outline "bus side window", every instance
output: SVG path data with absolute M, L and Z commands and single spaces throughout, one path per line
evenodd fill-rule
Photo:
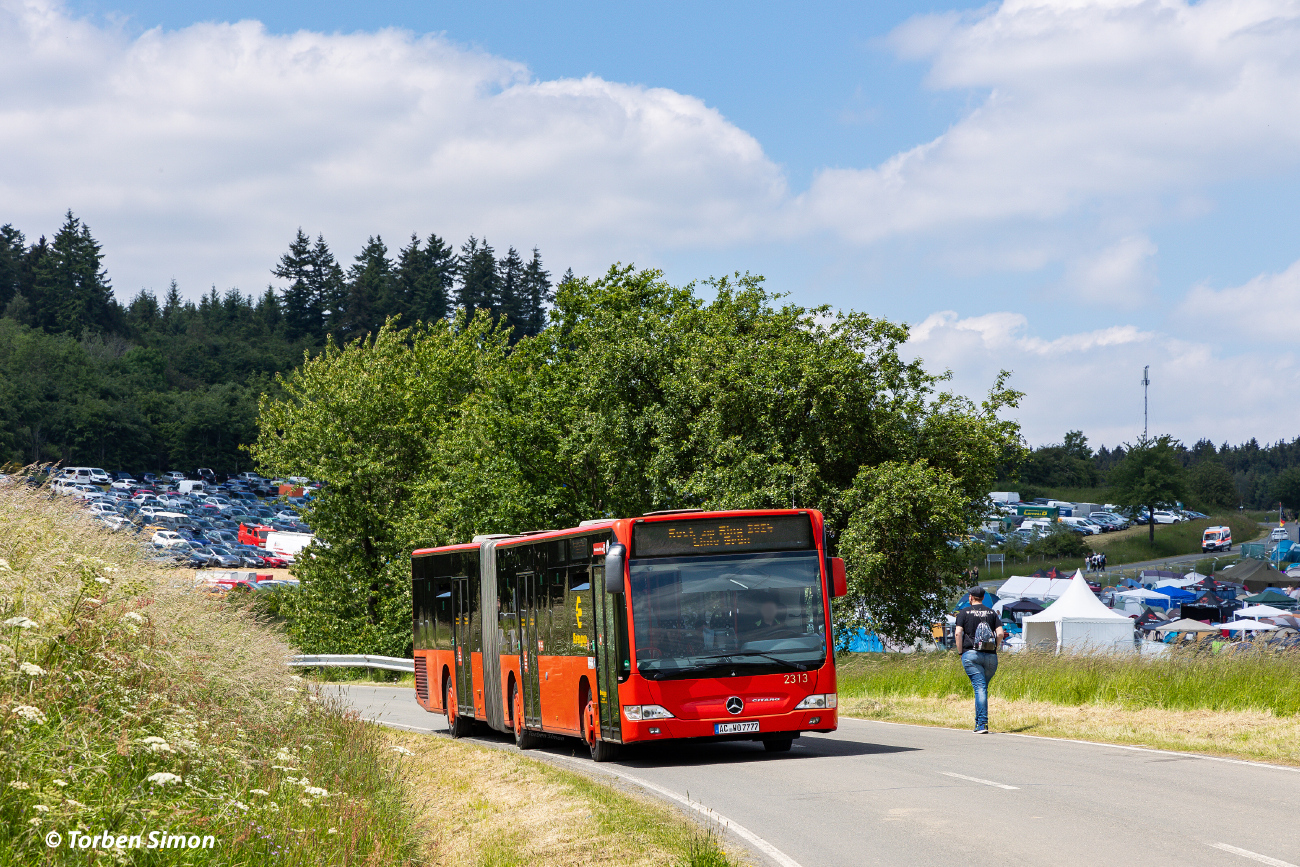
M 570 652 L 575 655 L 586 656 L 592 653 L 590 638 L 592 634 L 592 602 L 590 578 L 587 567 L 577 567 L 567 570 L 568 596 L 566 607 L 566 619 Z
M 453 604 L 450 579 L 443 577 L 439 577 L 432 580 L 435 613 L 434 622 L 434 639 L 433 646 L 438 649 L 450 649 L 452 645 L 451 639 L 453 612 Z

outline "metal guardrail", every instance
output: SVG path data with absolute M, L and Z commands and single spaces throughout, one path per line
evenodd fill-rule
M 414 673 L 414 660 L 374 655 L 352 655 L 323 654 L 319 655 L 297 655 L 290 658 L 287 664 L 292 667 L 360 667 Z

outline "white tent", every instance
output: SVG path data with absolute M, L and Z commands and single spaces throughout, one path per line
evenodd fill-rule
M 1080 571 L 1077 571 L 1066 590 L 1055 603 L 1041 613 L 1025 616 L 1022 620 L 1027 648 L 1046 650 L 1115 651 L 1134 652 L 1134 622 L 1128 617 L 1113 611 L 1101 603 L 1088 587 Z
M 1220 624 L 1216 624 L 1216 628 L 1232 631 L 1244 630 L 1249 631 L 1263 631 L 1277 629 L 1275 625 L 1261 623 L 1257 621 L 1248 619 L 1244 619 Z
M 1254 605 L 1243 608 L 1233 613 L 1235 618 L 1243 618 L 1256 619 L 1262 617 L 1272 617 L 1285 616 L 1290 614 L 1290 612 L 1266 605 Z
M 1184 588 L 1203 580 L 1205 576 L 1200 576 L 1195 573 L 1189 573 L 1189 575 L 1183 579 L 1165 579 L 1160 581 L 1156 584 L 1156 588 L 1165 587 L 1169 587 Z M 1196 575 L 1198 577 L 1190 577 Z
M 999 587 L 996 594 L 999 599 L 1012 600 L 1024 598 L 1051 600 L 1057 599 L 1063 595 L 1071 583 L 1069 579 L 1050 579 L 1045 577 L 1025 576 L 1011 576 Z

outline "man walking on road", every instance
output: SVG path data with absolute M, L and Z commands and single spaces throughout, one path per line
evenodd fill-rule
M 955 632 L 955 642 L 961 649 L 962 665 L 972 684 L 975 695 L 975 734 L 988 734 L 988 686 L 996 671 L 998 663 L 997 651 L 1006 634 L 996 613 L 983 604 L 984 590 L 976 585 L 968 591 L 970 606 L 956 615 Z

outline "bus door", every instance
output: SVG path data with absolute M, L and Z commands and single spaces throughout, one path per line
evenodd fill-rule
M 519 621 L 521 640 L 520 658 L 522 695 L 524 707 L 524 722 L 527 727 L 541 728 L 540 693 L 538 663 L 538 656 L 541 649 L 544 595 L 539 599 L 538 575 L 535 571 L 517 573 Z
M 471 598 L 470 583 L 469 578 L 456 578 L 452 582 L 455 611 L 453 635 L 457 711 L 459 715 L 473 717 L 474 713 L 474 694 L 473 690 L 471 626 L 475 600 Z
M 596 683 L 602 740 L 621 741 L 620 709 L 618 687 L 621 664 L 621 655 L 618 645 L 619 606 L 625 603 L 624 594 L 609 594 L 605 592 L 605 568 L 603 564 L 591 566 L 592 599 L 594 608 Z

